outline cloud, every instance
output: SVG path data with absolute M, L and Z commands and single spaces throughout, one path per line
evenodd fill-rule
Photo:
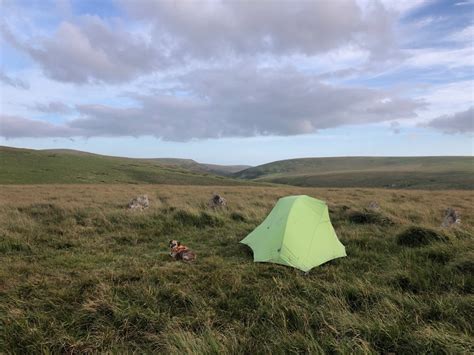
M 360 7 L 356 0 L 324 1 L 295 1 L 285 0 L 279 1 L 277 6 L 271 2 L 265 1 L 257 2 L 235 1 L 201 1 L 197 2 L 187 1 L 178 2 L 164 1 L 125 1 L 121 2 L 131 15 L 138 19 L 150 22 L 154 25 L 154 37 L 171 36 L 176 42 L 174 52 L 208 59 L 210 57 L 230 51 L 237 54 L 251 53 L 298 54 L 312 55 L 322 53 L 349 44 L 372 49 L 386 39 L 386 35 L 390 33 L 394 18 L 378 1 Z
M 393 133 L 395 134 L 399 134 L 401 131 L 400 127 L 400 123 L 397 121 L 392 121 L 390 124 L 390 128 Z
M 357 125 L 412 118 L 416 116 L 415 111 L 425 106 L 422 102 L 400 97 L 391 92 L 364 88 L 334 86 L 322 83 L 314 77 L 300 73 L 292 69 L 283 70 L 268 70 L 248 68 L 237 71 L 231 68 L 215 70 L 199 70 L 178 78 L 179 83 L 178 93 L 158 92 L 152 95 L 132 95 L 137 104 L 133 107 L 121 108 L 105 105 L 76 105 L 79 117 L 69 121 L 63 126 L 50 126 L 51 137 L 68 132 L 87 137 L 108 136 L 141 136 L 150 135 L 173 141 L 226 137 L 248 137 L 262 135 L 275 135 L 286 136 L 311 133 L 324 129 L 347 125 Z M 23 135 L 28 136 L 28 132 L 24 130 Z
M 455 5 L 458 6 L 474 5 L 474 0 L 468 0 L 464 1 L 456 2 Z
M 76 134 L 73 129 L 65 126 L 55 125 L 48 122 L 38 120 L 34 120 L 21 117 L 0 114 L 0 135 L 8 139 L 10 138 L 27 137 L 41 138 L 48 137 L 70 137 Z
M 369 52 L 371 59 L 392 58 L 396 56 L 393 29 L 397 13 L 388 10 L 378 1 L 367 2 L 361 6 L 357 0 L 322 1 L 301 1 L 280 0 L 277 5 L 268 1 L 255 2 L 206 0 L 200 1 L 125 1 L 121 3 L 127 15 L 123 19 L 105 20 L 97 16 L 85 15 L 60 22 L 55 31 L 25 40 L 3 25 L 3 36 L 12 45 L 25 52 L 38 63 L 50 78 L 63 82 L 84 83 L 96 82 L 117 83 L 129 82 L 143 75 L 197 63 L 226 62 L 230 59 L 251 59 L 263 55 L 278 57 L 296 55 L 315 56 L 342 48 Z
M 458 42 L 463 42 L 467 44 L 465 45 L 472 46 L 472 42 L 474 37 L 474 24 L 473 26 L 472 24 L 465 27 L 460 30 L 450 34 L 447 38 L 453 41 Z
M 17 78 L 13 78 L 4 73 L 5 72 L 0 71 L 0 81 L 10 86 L 17 88 L 24 89 L 26 90 L 30 88 L 29 84 L 26 82 L 22 80 Z
M 427 123 L 426 126 L 432 128 L 442 131 L 449 134 L 462 133 L 469 133 L 474 132 L 474 107 L 472 106 L 465 111 L 458 112 L 450 115 L 444 115 L 434 119 Z
M 46 104 L 40 103 L 36 103 L 35 105 L 27 106 L 31 109 L 42 112 L 47 113 L 58 113 L 67 114 L 72 112 L 72 108 L 69 106 L 61 102 L 57 101 L 53 101 Z
M 89 15 L 81 17 L 76 23 L 63 21 L 51 37 L 41 37 L 29 42 L 20 41 L 11 31 L 4 26 L 2 31 L 5 38 L 15 47 L 28 53 L 34 60 L 40 64 L 46 74 L 51 78 L 59 81 L 80 83 L 84 83 L 97 81 L 102 82 L 117 83 L 131 80 L 139 76 L 153 71 L 160 67 L 161 55 L 142 35 L 123 30 L 119 23 L 114 28 L 98 17 Z

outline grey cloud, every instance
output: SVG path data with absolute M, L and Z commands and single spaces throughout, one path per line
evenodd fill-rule
M 246 53 L 300 54 L 312 55 L 328 51 L 347 44 L 378 51 L 390 43 L 394 16 L 390 13 L 376 0 L 363 10 L 355 0 L 323 1 L 295 0 L 282 0 L 277 3 L 269 1 L 170 1 L 124 1 L 123 6 L 135 17 L 155 24 L 154 36 L 160 38 L 164 35 L 168 35 L 176 40 L 174 52 L 206 58 L 229 51 L 239 54 Z
M 285 71 L 246 69 L 230 70 L 202 70 L 180 77 L 181 86 L 179 95 L 169 95 L 164 93 L 151 95 L 135 95 L 136 107 L 120 108 L 103 105 L 76 105 L 79 117 L 68 122 L 63 128 L 80 136 L 137 136 L 152 135 L 166 140 L 181 141 L 210 138 L 267 135 L 292 135 L 312 133 L 324 129 L 346 125 L 355 125 L 405 119 L 416 116 L 415 110 L 423 107 L 424 103 L 400 97 L 390 92 L 363 88 L 331 86 L 320 82 L 315 78 L 300 73 L 290 69 Z M 51 137 L 59 128 L 54 126 Z
M 61 102 L 55 101 L 44 104 L 42 103 L 36 103 L 35 105 L 27 106 L 29 108 L 38 111 L 46 113 L 58 113 L 67 114 L 72 112 L 73 111 L 71 107 Z
M 59 81 L 81 83 L 97 81 L 115 83 L 130 81 L 142 75 L 171 68 L 178 68 L 197 61 L 214 62 L 219 61 L 224 62 L 231 58 L 252 58 L 262 54 L 280 56 L 299 54 L 313 56 L 346 46 L 368 50 L 372 58 L 395 58 L 393 29 L 395 16 L 376 0 L 361 8 L 356 0 L 320 1 L 301 0 L 259 1 L 196 1 L 140 0 L 134 1 L 122 0 L 122 4 L 136 27 L 151 28 L 149 32 L 138 34 L 125 30 L 122 23 L 107 22 L 95 16 L 83 16 L 74 21 L 70 20 L 62 22 L 53 35 L 32 39 L 30 43 L 21 41 L 4 26 L 3 35 L 11 44 L 28 53 L 43 69 L 48 76 Z
M 472 106 L 465 111 L 458 112 L 450 115 L 444 115 L 434 119 L 427 123 L 426 126 L 432 128 L 440 130 L 446 133 L 452 134 L 457 133 L 469 133 L 474 131 L 474 107 Z
M 76 23 L 62 22 L 53 36 L 37 39 L 34 44 L 19 41 L 4 25 L 2 29 L 4 37 L 13 45 L 25 51 L 36 61 L 41 65 L 45 73 L 50 77 L 59 81 L 82 83 L 97 81 L 116 83 L 130 80 L 142 75 L 156 70 L 160 64 L 161 57 L 157 50 L 142 36 L 122 30 L 118 25 L 112 28 L 99 18 L 94 16 L 84 16 Z
M 10 86 L 26 90 L 30 88 L 29 84 L 26 82 L 22 80 L 17 78 L 13 78 L 4 73 L 5 72 L 0 71 L 0 81 Z
M 16 116 L 6 115 L 0 115 L 0 135 L 6 138 L 31 137 L 37 138 L 48 137 L 68 137 L 75 136 L 76 132 L 69 127 L 56 125 L 44 121 L 34 120 Z

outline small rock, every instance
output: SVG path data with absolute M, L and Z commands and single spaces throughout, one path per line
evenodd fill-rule
M 443 222 L 441 226 L 444 227 L 449 227 L 453 225 L 454 224 L 460 224 L 461 222 L 461 217 L 458 211 L 457 211 L 452 208 L 447 208 L 445 212 L 445 216 Z
M 212 198 L 211 198 L 209 202 L 209 206 L 213 208 L 221 207 L 225 207 L 227 204 L 225 199 L 218 194 L 214 194 Z
M 143 195 L 132 199 L 128 204 L 128 209 L 144 209 L 149 207 L 149 200 L 147 195 Z
M 380 208 L 379 204 L 375 201 L 371 201 L 368 205 L 368 209 L 375 210 L 380 210 Z

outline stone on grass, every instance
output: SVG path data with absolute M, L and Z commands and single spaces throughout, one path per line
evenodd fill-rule
M 453 225 L 457 225 L 461 223 L 461 217 L 458 211 L 457 211 L 452 208 L 447 208 L 445 212 L 445 216 L 443 222 L 441 226 L 444 227 L 449 227 Z
M 377 211 L 380 210 L 380 207 L 378 203 L 376 202 L 378 201 L 371 201 L 368 205 L 368 209 Z
M 225 199 L 221 196 L 218 194 L 214 194 L 212 198 L 209 201 L 209 206 L 213 208 L 224 207 L 228 204 L 227 203 Z
M 134 209 L 141 210 L 149 207 L 149 200 L 147 195 L 143 195 L 141 196 L 136 196 L 138 197 L 132 199 L 128 204 L 128 209 Z

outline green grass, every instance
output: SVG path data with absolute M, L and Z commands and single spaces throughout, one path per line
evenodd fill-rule
M 279 161 L 247 169 L 234 174 L 236 177 L 261 181 L 299 186 L 316 187 L 368 187 L 391 188 L 432 189 L 472 189 L 474 185 L 474 157 L 343 157 L 341 158 L 308 158 Z
M 473 353 L 474 220 L 473 193 L 469 191 L 412 191 L 369 189 L 310 189 L 291 187 L 265 187 L 133 185 L 76 185 L 4 186 L 0 190 L 0 353 L 73 353 L 96 352 L 177 353 L 412 353 Z M 306 275 L 298 270 L 278 265 L 253 262 L 251 250 L 237 242 L 261 222 L 280 196 L 303 193 L 327 201 L 335 229 L 349 256 L 334 260 L 312 270 Z M 178 239 L 197 252 L 198 259 L 191 264 L 173 261 L 167 254 L 169 239 Z M 454 207 L 462 213 L 462 225 L 451 229 L 440 229 L 445 207 Z M 143 212 L 124 209 L 130 198 L 143 193 L 149 194 L 151 207 Z M 228 200 L 228 208 L 215 210 L 206 207 L 212 192 L 220 192 Z M 373 200 L 377 200 L 381 211 L 371 212 L 364 208 Z
M 112 157 L 67 150 L 42 151 L 4 147 L 0 147 L 0 184 L 7 184 L 89 183 L 140 183 L 163 184 L 192 185 L 247 185 L 247 182 L 200 171 L 195 169 L 188 170 L 176 163 L 161 163 L 152 159 L 136 159 Z
M 251 168 L 247 165 L 225 165 L 209 164 L 199 163 L 191 159 L 185 159 L 163 158 L 157 158 L 155 159 L 149 159 L 149 161 L 155 161 L 161 165 L 181 168 L 195 172 L 200 173 L 210 173 L 225 176 L 229 176 L 245 169 Z

